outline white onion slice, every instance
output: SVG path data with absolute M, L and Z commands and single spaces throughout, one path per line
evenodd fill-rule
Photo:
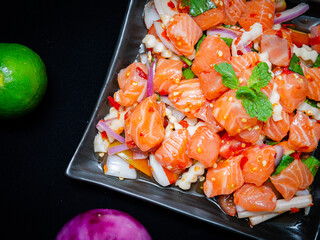
M 154 155 L 152 154 L 150 154 L 149 157 L 149 164 L 152 170 L 152 174 L 156 182 L 162 186 L 169 186 L 170 184 L 170 183 L 167 176 L 164 171 L 162 166 L 157 162 Z
M 174 0 L 154 0 L 155 8 L 159 15 L 164 25 L 166 26 L 172 16 L 179 13 L 177 9 L 177 2 Z M 174 4 L 174 9 L 173 9 L 169 6 L 172 4 Z
M 304 112 L 309 116 L 310 116 L 315 119 L 318 120 L 320 120 L 320 109 L 314 107 L 305 102 L 303 102 L 298 106 L 297 110 Z
M 160 96 L 160 101 L 165 103 L 165 104 L 170 106 L 174 108 L 175 108 L 175 107 L 171 101 L 169 100 L 167 96 Z
M 309 8 L 309 5 L 305 3 L 300 3 L 300 4 L 290 9 L 288 9 L 282 12 L 278 13 L 275 14 L 274 23 L 275 24 L 276 24 L 288 21 L 293 19 L 301 15 L 306 12 Z
M 157 12 L 155 8 L 154 1 L 149 1 L 144 7 L 144 21 L 147 28 L 148 29 L 152 26 L 153 22 L 159 20 L 160 18 L 160 17 Z
M 106 174 L 112 176 L 125 178 L 130 179 L 135 179 L 137 178 L 137 174 L 135 169 L 130 167 L 129 163 L 127 163 L 127 162 L 116 155 L 109 155 L 107 159 L 107 164 L 106 162 L 107 169 Z
M 171 110 L 172 114 L 172 116 L 174 116 L 177 120 L 178 123 L 185 118 L 185 114 L 180 111 L 174 107 L 168 106 L 167 108 Z
M 162 36 L 162 34 L 164 31 L 164 29 L 162 27 L 160 22 L 154 22 L 154 26 L 157 34 L 162 43 L 171 51 L 178 55 L 180 55 L 178 51 L 176 49 L 171 42 L 169 42 L 166 38 Z

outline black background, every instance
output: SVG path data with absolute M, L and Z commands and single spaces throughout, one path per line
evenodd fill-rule
M 0 30 L 1 42 L 19 43 L 28 46 L 40 55 L 47 67 L 48 87 L 45 97 L 38 108 L 30 114 L 21 118 L 12 120 L 0 120 L 0 139 L 1 179 L 2 186 L 1 197 L 2 219 L 4 223 L 1 227 L 3 234 L 2 239 L 53 239 L 66 222 L 81 212 L 97 208 L 109 208 L 127 212 L 142 223 L 154 239 L 245 239 L 238 235 L 138 199 L 133 198 L 105 188 L 73 180 L 65 176 L 65 171 L 84 132 L 92 113 L 105 79 L 108 67 L 116 45 L 123 18 L 128 4 L 128 0 L 106 1 L 39 1 L 13 2 L 0 9 L 1 24 Z

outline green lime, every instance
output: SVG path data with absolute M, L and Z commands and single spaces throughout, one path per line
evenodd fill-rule
M 37 53 L 25 46 L 13 43 L 0 43 L 0 118 L 12 118 L 21 116 L 33 110 L 41 101 L 45 93 L 47 86 L 47 78 L 45 65 Z

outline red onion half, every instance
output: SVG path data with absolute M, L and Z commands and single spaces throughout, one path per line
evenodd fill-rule
M 277 24 L 291 20 L 301 15 L 306 12 L 309 8 L 309 5 L 305 3 L 300 3 L 300 4 L 290 9 L 288 9 L 282 12 L 278 13 L 275 14 L 274 24 Z

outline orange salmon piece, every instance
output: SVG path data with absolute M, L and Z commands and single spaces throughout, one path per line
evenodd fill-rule
M 155 153 L 155 157 L 158 162 L 164 167 L 170 171 L 174 173 L 179 174 L 185 169 L 192 165 L 192 161 L 186 153 L 188 147 L 189 139 L 190 138 L 189 133 L 187 129 L 180 129 L 172 132 L 171 133 L 168 138 L 165 139 L 162 144 Z
M 223 134 L 221 140 L 220 155 L 227 159 L 233 156 L 236 156 L 240 154 L 244 151 L 251 146 L 251 143 L 247 143 L 239 140 L 237 140 L 235 136 L 229 136 L 227 132 Z
M 280 66 L 284 67 L 289 65 L 291 57 L 291 46 L 292 44 L 291 35 L 289 31 L 284 29 L 276 30 L 269 29 L 271 30 L 264 31 L 264 32 L 261 38 L 261 52 L 263 53 L 267 52 L 269 57 L 269 61 L 274 65 Z
M 181 13 L 173 16 L 169 22 L 166 31 L 168 37 L 176 49 L 183 55 L 188 56 L 193 54 L 195 50 L 194 49 L 195 45 L 202 36 L 202 31 L 201 29 L 189 14 L 185 13 Z
M 225 12 L 223 7 L 216 7 L 218 8 L 211 9 L 195 17 L 193 17 L 194 20 L 198 25 L 200 27 L 202 31 L 204 31 L 208 29 L 221 24 L 225 22 Z
M 320 54 L 320 25 L 316 25 L 318 26 L 314 26 L 311 28 L 310 35 L 310 42 L 309 42 L 311 46 L 312 49 L 316 51 Z
M 259 56 L 256 52 L 247 52 L 240 56 L 232 56 L 231 59 L 231 64 L 237 76 L 238 78 L 242 72 L 247 69 L 254 67 L 260 61 Z
M 200 119 L 204 121 L 209 129 L 213 132 L 215 133 L 219 132 L 223 130 L 223 127 L 217 122 L 212 113 L 213 107 L 213 103 L 209 103 L 207 100 L 201 107 L 194 115 L 195 117 Z
M 260 23 L 262 26 L 264 31 L 268 29 L 271 29 L 274 23 L 275 4 L 273 0 L 252 0 L 246 2 L 245 7 L 239 20 L 238 21 L 239 24 L 247 31 L 249 30 L 251 26 L 255 23 Z
M 253 184 L 247 183 L 242 186 L 242 187 L 235 191 L 233 195 L 234 197 L 234 202 L 235 204 L 240 206 L 249 211 L 272 211 L 275 209 L 276 205 L 277 199 L 275 194 L 270 187 L 264 185 L 260 186 L 257 186 Z
M 217 100 L 214 104 L 213 109 L 213 115 L 222 127 L 227 131 L 230 136 L 234 136 L 244 130 L 256 125 L 258 121 L 257 118 L 253 118 L 248 115 L 241 102 L 241 100 L 237 99 L 235 95 L 236 90 L 230 90 L 225 93 L 219 98 Z
M 317 148 L 318 142 L 320 138 L 320 124 L 317 123 L 312 121 L 307 115 L 299 111 L 298 110 L 292 121 L 290 126 L 288 143 L 291 148 L 297 151 L 304 152 L 311 152 Z
M 211 131 L 208 127 L 204 126 L 200 126 L 191 137 L 190 142 L 188 148 L 188 156 L 201 162 L 204 166 L 208 168 L 213 166 L 217 159 L 219 154 L 221 139 L 219 135 Z
M 204 192 L 206 196 L 210 198 L 219 195 L 226 195 L 230 194 L 242 186 L 244 182 L 242 172 L 240 167 L 240 163 L 243 157 L 240 155 L 235 157 L 228 159 L 222 162 L 219 162 L 215 168 L 209 168 L 206 175 L 206 180 L 204 184 Z
M 173 85 L 180 82 L 180 81 L 182 77 L 182 68 L 183 64 L 182 62 L 178 60 L 168 59 L 161 58 L 157 63 L 155 74 L 153 81 L 154 87 L 154 91 L 159 93 L 161 95 L 167 95 L 169 92 L 169 88 Z
M 280 142 L 288 133 L 292 119 L 292 115 L 286 112 L 287 111 L 283 111 L 281 112 L 282 120 L 276 121 L 273 120 L 273 117 L 270 117 L 263 125 L 263 134 L 271 139 L 276 142 Z
M 199 77 L 200 73 L 205 72 L 209 73 L 210 72 L 214 69 L 214 65 L 223 62 L 229 62 L 231 57 L 230 50 L 227 44 L 217 35 L 212 35 L 206 37 L 201 44 L 192 65 L 191 69 L 195 74 L 195 75 Z
M 279 93 L 280 97 L 280 101 L 279 101 L 284 110 L 288 112 L 288 113 L 292 113 L 298 106 L 298 105 L 306 99 L 307 89 L 307 81 L 305 77 L 296 73 L 294 73 L 290 71 L 289 73 L 283 72 L 275 78 L 275 81 L 277 85 L 277 92 Z
M 243 176 L 246 183 L 252 183 L 260 187 L 269 177 L 274 170 L 275 166 L 275 157 L 277 153 L 273 146 L 263 145 L 251 147 L 246 150 L 241 154 L 247 157 L 241 162 Z
M 222 82 L 222 78 L 220 73 L 213 69 L 210 73 L 202 72 L 199 76 L 200 86 L 206 98 L 206 99 L 211 100 L 215 99 L 219 97 L 225 92 L 229 90 Z
M 135 103 L 140 102 L 146 94 L 148 71 L 147 67 L 143 63 L 135 62 L 131 64 L 126 68 L 121 70 L 118 75 L 118 83 L 120 88 L 121 89 L 114 93 L 114 100 L 119 104 L 123 106 L 131 106 Z
M 259 121 L 258 121 L 257 125 L 254 126 L 244 130 L 239 133 L 240 134 L 235 135 L 235 138 L 240 141 L 244 142 L 248 142 L 254 144 L 258 141 L 260 136 L 262 132 L 262 128 L 263 122 Z
M 236 24 L 240 18 L 241 15 L 244 10 L 245 6 L 246 0 L 223 0 L 225 12 L 225 22 L 223 22 L 227 25 L 236 25 Z
M 286 200 L 290 200 L 298 190 L 303 190 L 310 186 L 313 181 L 313 176 L 309 169 L 308 168 L 301 160 L 297 159 L 295 159 L 288 167 L 281 171 L 278 175 L 270 177 L 271 181 L 275 187 L 281 194 L 284 198 Z
M 142 151 L 146 152 L 159 145 L 163 141 L 165 134 L 165 130 L 162 122 L 162 118 L 157 110 L 156 100 L 156 96 L 155 94 L 145 99 L 140 103 L 136 107 L 130 115 L 125 121 L 126 132 L 133 141 L 138 147 Z
M 183 80 L 178 84 L 171 87 L 169 93 L 168 97 L 169 99 L 177 109 L 184 113 L 187 117 L 191 118 L 195 118 L 194 114 L 195 114 L 198 109 L 206 102 L 206 100 L 200 87 L 200 83 L 198 79 L 191 79 L 187 80 Z
M 316 101 L 320 101 L 320 68 L 310 68 L 306 67 L 302 62 L 301 66 L 303 70 L 304 75 L 308 83 L 307 93 L 307 97 Z

